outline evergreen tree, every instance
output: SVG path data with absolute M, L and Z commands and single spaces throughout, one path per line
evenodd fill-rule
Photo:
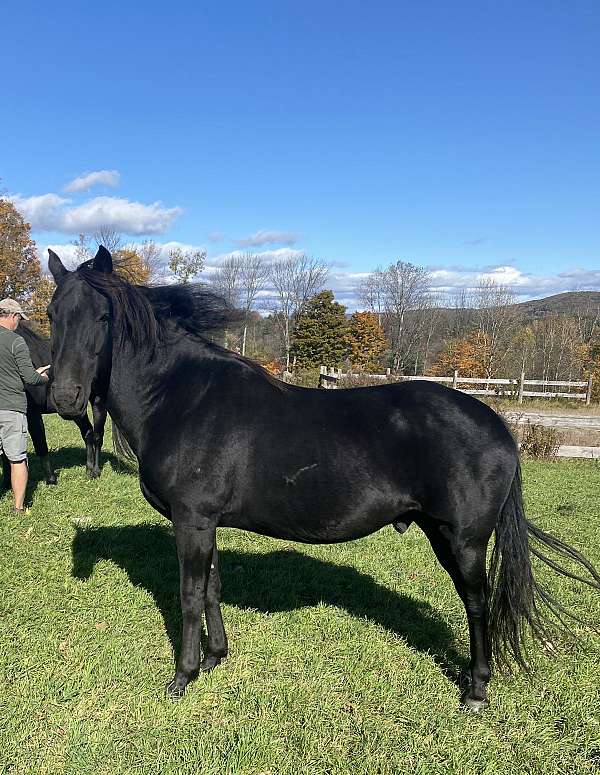
M 348 340 L 348 325 L 345 315 L 345 307 L 334 301 L 334 295 L 332 291 L 327 290 L 313 296 L 307 303 L 297 319 L 293 340 L 291 353 L 297 364 L 302 367 L 317 367 L 322 364 L 329 366 L 341 366 L 348 354 L 349 345 Z

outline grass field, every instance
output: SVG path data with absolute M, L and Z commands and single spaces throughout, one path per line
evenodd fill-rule
M 171 676 L 179 642 L 178 573 L 171 527 L 142 500 L 135 476 L 119 469 L 116 459 L 108 452 L 101 480 L 87 481 L 76 426 L 51 417 L 46 424 L 60 478 L 57 488 L 45 487 L 36 461 L 32 462 L 31 510 L 26 516 L 14 516 L 8 494 L 0 502 L 0 773 L 66 773 L 76 775 L 119 773 L 201 773 L 205 775 L 276 775 L 489 773 L 495 775 L 530 773 L 587 775 L 600 772 L 600 637 L 585 634 L 580 644 L 559 640 L 554 659 L 537 646 L 535 675 L 495 676 L 490 688 L 491 709 L 477 716 L 460 708 L 457 676 L 466 663 L 468 645 L 463 610 L 449 580 L 434 559 L 425 538 L 414 525 L 402 538 L 391 528 L 349 545 L 307 547 L 227 530 L 220 531 L 224 617 L 230 640 L 231 655 L 213 674 L 199 677 L 179 704 L 163 698 L 163 686 Z M 581 548 L 600 566 L 600 464 L 590 461 L 524 464 L 524 483 L 530 518 Z M 544 575 L 564 602 L 600 621 L 599 595 Z

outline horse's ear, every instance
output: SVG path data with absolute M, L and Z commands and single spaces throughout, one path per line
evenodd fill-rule
M 113 272 L 113 266 L 111 254 L 104 246 L 100 245 L 96 254 L 93 260 L 93 269 L 100 272 L 109 273 Z
M 59 257 L 52 249 L 48 249 L 49 257 L 48 266 L 56 284 L 58 285 L 64 278 L 68 274 L 68 270 L 63 265 Z

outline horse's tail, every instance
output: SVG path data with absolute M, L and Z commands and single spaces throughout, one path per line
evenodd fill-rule
M 489 633 L 491 654 L 496 665 L 510 667 L 510 656 L 527 671 L 529 662 L 526 647 L 526 634 L 528 629 L 536 640 L 551 645 L 550 623 L 553 615 L 564 629 L 569 630 L 568 619 L 582 622 L 534 579 L 530 556 L 532 554 L 556 572 L 600 591 L 600 576 L 590 562 L 578 551 L 528 522 L 523 508 L 520 467 L 517 467 L 508 497 L 502 509 L 495 529 L 496 539 L 491 558 L 488 576 L 489 600 Z M 580 569 L 587 571 L 591 578 L 585 578 L 564 567 L 559 561 L 567 560 Z M 550 550 L 557 558 L 548 557 L 539 550 L 540 545 Z
M 128 442 L 125 436 L 116 423 L 111 417 L 112 425 L 112 432 L 113 448 L 116 455 L 130 461 L 138 461 Z

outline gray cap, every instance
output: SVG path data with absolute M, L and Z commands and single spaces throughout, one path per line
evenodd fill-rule
M 21 315 L 24 320 L 29 320 L 28 316 L 24 312 L 21 306 L 18 302 L 10 298 L 6 298 L 0 301 L 0 312 L 16 313 Z

